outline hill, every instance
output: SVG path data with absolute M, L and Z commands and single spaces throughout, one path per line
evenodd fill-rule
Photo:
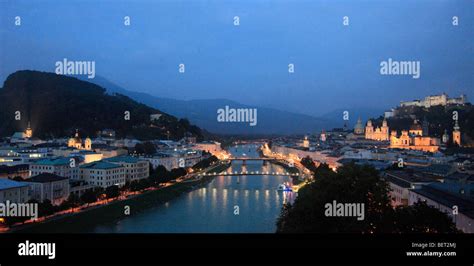
M 421 108 L 423 107 L 397 109 L 397 115 L 387 120 L 390 130 L 396 130 L 400 133 L 401 130 L 409 129 L 415 118 L 421 122 L 426 119 L 428 122 L 428 130 L 430 136 L 441 137 L 446 129 L 451 137 L 454 125 L 453 112 L 457 110 L 459 118 L 458 122 L 461 129 L 463 145 L 472 147 L 474 144 L 474 107 L 470 104 L 463 105 L 434 106 L 429 108 Z M 379 117 L 373 121 L 376 125 L 380 125 L 382 123 L 383 117 Z
M 63 137 L 71 136 L 77 127 L 83 135 L 94 136 L 96 132 L 105 128 L 115 129 L 119 137 L 132 136 L 142 139 L 163 138 L 180 139 L 187 131 L 202 139 L 201 130 L 184 119 L 179 119 L 158 110 L 137 102 L 124 95 L 118 94 L 107 94 L 105 89 L 97 85 L 71 77 L 44 72 L 24 70 L 9 75 L 0 91 L 0 136 L 10 136 L 16 131 L 22 131 L 30 120 L 34 132 L 34 136 L 42 138 Z M 163 114 L 157 122 L 150 123 L 150 114 Z M 21 114 L 21 120 L 15 120 L 15 114 L 18 110 Z M 130 119 L 126 121 L 126 111 L 130 112 Z

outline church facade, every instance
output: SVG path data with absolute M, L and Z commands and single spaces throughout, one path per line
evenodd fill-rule
M 389 128 L 386 120 L 384 119 L 381 127 L 374 127 L 371 120 L 368 121 L 366 126 L 365 129 L 365 138 L 367 139 L 379 141 L 388 141 L 389 139 Z
M 83 141 L 79 136 L 79 134 L 77 130 L 76 131 L 74 138 L 70 138 L 68 141 L 68 147 L 74 148 L 80 150 L 92 150 L 92 140 L 89 138 L 87 138 Z
M 427 152 L 438 152 L 440 145 L 440 139 L 433 137 L 425 136 L 422 126 L 421 127 L 415 119 L 413 126 L 412 124 L 410 130 L 402 130 L 401 134 L 402 135 L 398 136 L 397 131 L 392 131 L 390 138 L 390 148 L 408 149 L 415 150 L 419 150 Z

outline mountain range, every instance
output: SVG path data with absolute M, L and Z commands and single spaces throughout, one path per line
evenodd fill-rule
M 342 109 L 330 112 L 320 117 L 316 117 L 277 109 L 258 106 L 251 106 L 227 99 L 215 99 L 181 100 L 161 97 L 145 93 L 128 90 L 114 83 L 103 77 L 97 75 L 94 79 L 81 78 L 85 79 L 107 89 L 108 93 L 119 93 L 152 107 L 156 108 L 180 118 L 187 118 L 192 123 L 213 133 L 222 134 L 275 134 L 279 135 L 317 133 L 324 129 L 329 129 L 335 127 L 342 127 L 345 121 L 342 120 Z M 258 122 L 256 126 L 251 126 L 247 123 L 223 123 L 217 121 L 217 110 L 226 106 L 233 108 L 256 108 L 258 112 L 257 118 Z M 350 113 L 355 115 L 350 118 L 348 125 L 351 128 L 356 122 L 356 115 L 365 120 L 371 117 L 378 116 L 384 111 L 371 108 L 349 108 Z M 157 90 L 157 95 L 159 95 L 159 90 Z

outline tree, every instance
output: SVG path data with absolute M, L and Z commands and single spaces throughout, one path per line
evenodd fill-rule
M 394 227 L 392 232 L 399 233 L 458 233 L 459 231 L 447 214 L 441 212 L 435 208 L 427 205 L 425 202 L 417 202 L 411 206 L 396 207 L 392 220 L 394 221 L 393 225 Z
M 301 164 L 309 170 L 314 173 L 316 172 L 317 168 L 317 167 L 313 160 L 308 156 L 306 156 L 301 160 Z
M 38 205 L 38 214 L 40 217 L 45 216 L 51 215 L 51 214 L 55 213 L 56 209 L 55 206 L 53 206 L 50 200 L 47 199 Z
M 455 232 L 455 226 L 446 215 L 431 207 L 422 204 L 394 209 L 391 207 L 388 195 L 389 187 L 385 181 L 379 178 L 379 174 L 373 167 L 366 165 L 361 166 L 351 163 L 338 168 L 337 173 L 332 171 L 326 166 L 322 164 L 317 168 L 315 181 L 301 188 L 293 205 L 285 205 L 277 221 L 277 232 L 304 233 L 335 233 L 339 232 L 350 233 L 390 233 L 413 232 Z M 359 221 L 354 217 L 327 217 L 325 205 L 334 201 L 341 203 L 363 203 L 365 207 L 365 219 Z
M 12 217 L 8 217 L 4 218 L 4 224 L 8 226 L 8 227 L 12 227 L 15 224 L 19 223 L 23 223 L 28 220 L 30 219 L 30 217 L 24 216 L 14 216 Z
M 173 180 L 186 175 L 187 173 L 186 169 L 179 167 L 181 168 L 175 168 L 171 170 L 170 175 L 171 180 Z
M 191 167 L 195 170 L 203 169 L 208 167 L 212 164 L 218 161 L 218 158 L 215 156 L 211 156 L 208 158 L 204 159 L 197 163 L 193 166 Z
M 97 201 L 98 197 L 98 195 L 97 190 L 93 189 L 89 190 L 88 190 L 82 194 L 80 198 L 84 203 L 89 204 Z
M 156 177 L 156 181 L 158 184 L 161 183 L 165 183 L 169 181 L 170 179 L 170 174 L 168 170 L 162 165 L 159 165 L 155 170 Z
M 70 194 L 67 200 L 63 202 L 60 206 L 60 209 L 63 210 L 69 209 L 71 208 L 75 208 L 81 205 L 82 203 L 80 198 L 75 194 Z
M 134 152 L 138 154 L 140 154 L 151 155 L 156 153 L 156 148 L 154 144 L 150 142 L 145 142 L 141 143 L 137 143 L 135 146 L 135 148 Z
M 105 191 L 106 196 L 108 199 L 118 197 L 120 194 L 120 190 L 118 186 L 117 185 L 113 185 L 106 188 Z

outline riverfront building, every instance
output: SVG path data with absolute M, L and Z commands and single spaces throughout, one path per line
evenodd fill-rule
M 80 171 L 81 179 L 87 182 L 91 185 L 106 188 L 114 185 L 123 186 L 126 181 L 126 168 L 118 164 L 102 161 L 94 162 L 80 166 Z
M 76 167 L 71 167 L 70 162 L 71 162 L 69 158 L 56 158 L 52 159 L 43 159 L 31 164 L 30 167 L 30 176 L 35 176 L 43 173 L 47 173 L 54 174 L 58 176 L 65 177 L 72 179 L 76 179 L 79 178 L 79 171 Z
M 70 193 L 69 188 L 70 187 L 68 178 L 49 173 L 42 173 L 25 180 L 29 187 L 29 194 L 31 199 L 35 199 L 39 202 L 43 202 L 44 200 L 48 200 L 54 205 L 59 205 L 63 202 L 68 198 Z
M 125 168 L 125 173 L 126 181 L 133 181 L 143 179 L 149 177 L 149 162 L 145 160 L 134 157 L 128 156 L 120 156 L 116 157 L 109 158 L 104 160 L 104 162 L 108 162 L 110 163 L 117 164 Z
M 9 201 L 15 203 L 23 203 L 28 201 L 29 200 L 28 189 L 28 185 L 22 182 L 19 182 L 7 179 L 0 179 L 0 202 L 4 202 Z

